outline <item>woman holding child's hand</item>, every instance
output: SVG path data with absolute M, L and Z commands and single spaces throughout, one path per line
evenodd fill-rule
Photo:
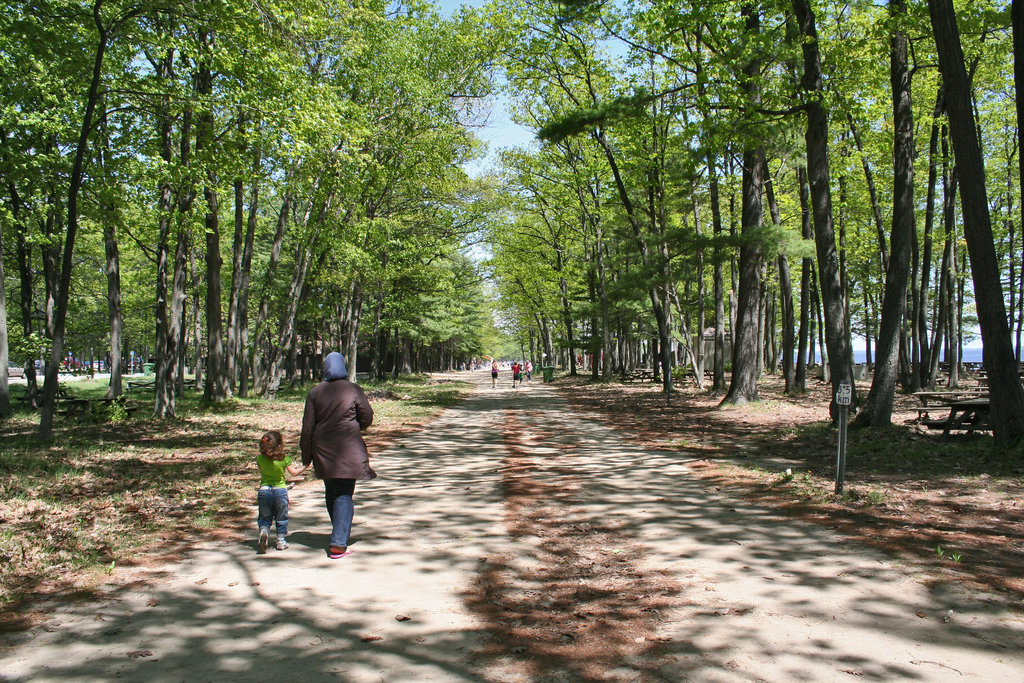
M 344 357 L 339 352 L 331 352 L 325 359 L 323 380 L 309 391 L 305 404 L 300 441 L 301 456 L 304 465 L 312 464 L 317 477 L 324 480 L 326 505 L 333 527 L 328 554 L 333 560 L 351 554 L 348 548 L 351 525 L 354 512 L 353 495 L 356 480 L 371 480 L 377 476 L 369 466 L 369 456 L 360 432 L 372 424 L 373 411 L 362 389 L 350 381 Z

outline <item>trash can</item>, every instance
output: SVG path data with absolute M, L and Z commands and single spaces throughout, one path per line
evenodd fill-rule
M 553 374 L 556 367 L 550 366 L 542 366 L 541 370 L 543 374 L 543 382 L 548 383 L 553 381 Z
M 143 374 L 148 375 L 153 374 L 155 369 L 155 363 L 143 363 Z

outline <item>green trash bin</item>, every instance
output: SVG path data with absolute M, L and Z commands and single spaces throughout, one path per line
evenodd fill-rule
M 155 363 L 143 363 L 143 374 L 148 375 L 153 374 L 155 369 Z
M 541 370 L 543 374 L 543 382 L 548 383 L 553 381 L 553 376 L 555 367 L 551 366 L 542 366 Z

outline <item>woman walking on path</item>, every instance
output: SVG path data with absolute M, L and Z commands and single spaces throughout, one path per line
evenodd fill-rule
M 369 466 L 368 453 L 360 432 L 372 424 L 373 411 L 362 389 L 348 380 L 348 373 L 344 357 L 339 352 L 332 352 L 326 357 L 324 365 L 324 379 L 310 390 L 305 403 L 300 440 L 300 450 L 304 466 L 312 462 L 317 478 L 324 480 L 326 505 L 333 526 L 328 555 L 335 560 L 351 553 L 347 549 L 354 510 L 353 495 L 356 480 L 371 480 L 377 476 Z

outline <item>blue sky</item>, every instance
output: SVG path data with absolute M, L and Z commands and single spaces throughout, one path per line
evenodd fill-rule
M 528 145 L 534 140 L 533 133 L 510 120 L 506 107 L 507 102 L 503 95 L 494 99 L 491 110 L 484 127 L 475 130 L 476 135 L 488 144 L 488 159 L 470 166 L 470 173 L 476 173 L 482 171 L 492 164 L 499 150 L 503 148 Z M 449 15 L 462 6 L 477 7 L 483 6 L 487 0 L 434 0 L 442 13 Z

